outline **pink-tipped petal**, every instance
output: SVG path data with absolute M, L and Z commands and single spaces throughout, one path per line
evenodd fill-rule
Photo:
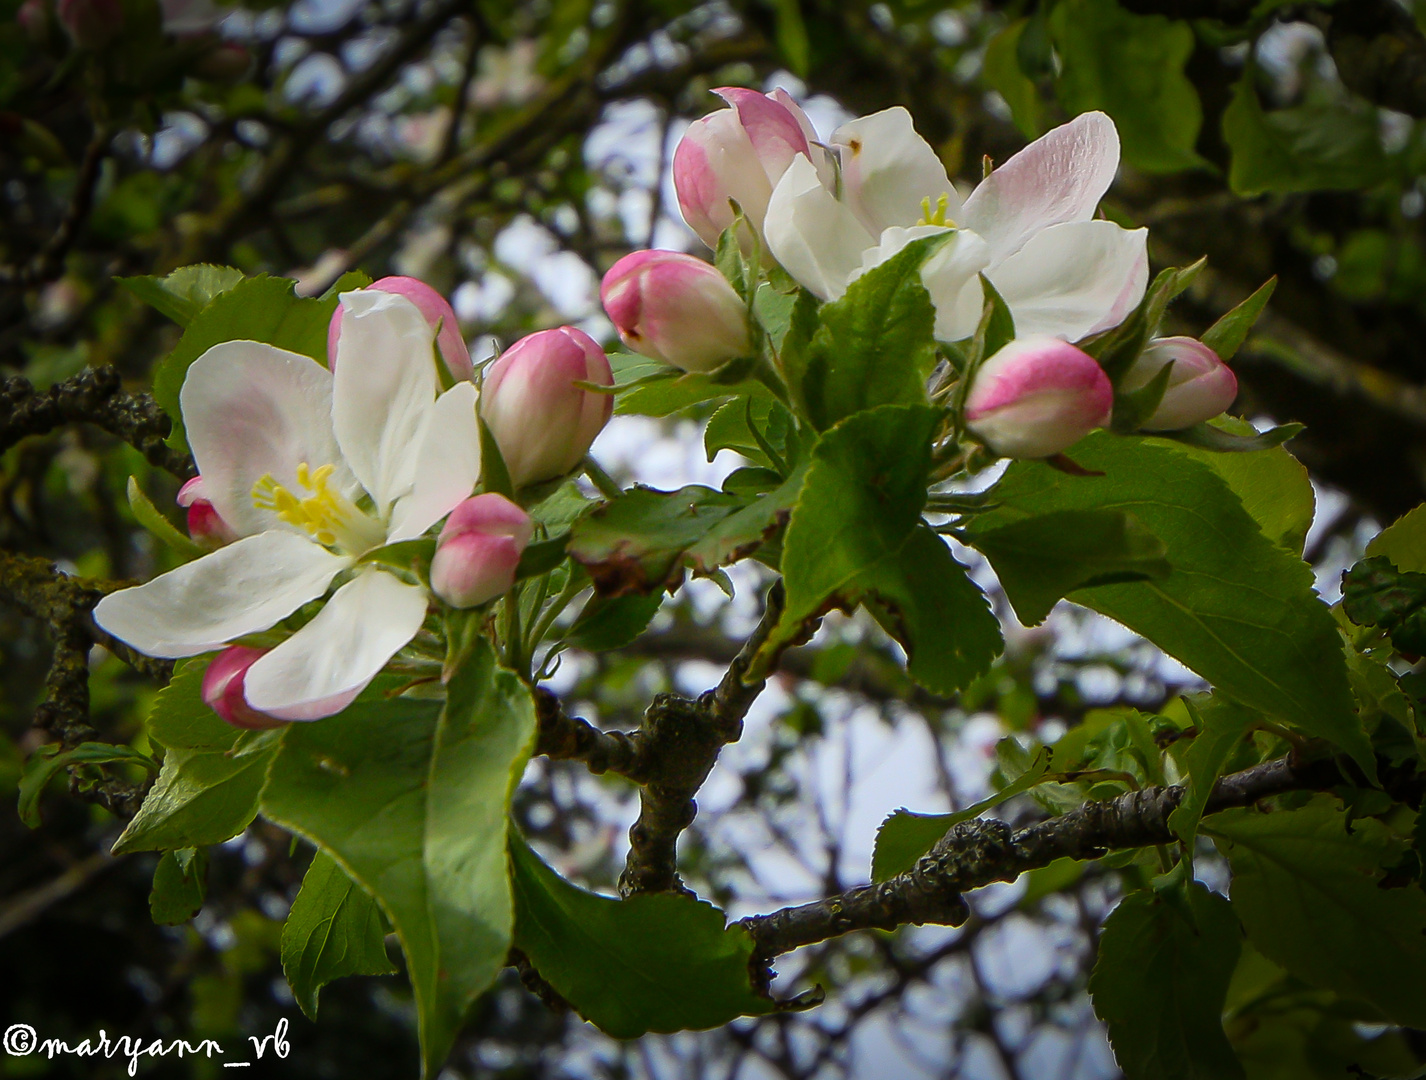
M 244 695 L 244 683 L 246 672 L 267 650 L 233 645 L 217 654 L 206 669 L 202 681 L 201 692 L 204 703 L 226 722 L 233 726 L 248 730 L 263 730 L 282 726 L 283 720 L 254 709 L 248 704 Z
M 965 415 L 968 429 L 1001 456 L 1015 458 L 1041 458 L 1061 452 L 1095 428 L 1108 422 L 1113 404 L 1113 387 L 1095 359 L 1074 346 L 1052 337 L 1019 339 L 1002 348 L 979 368 L 966 402 Z
M 809 143 L 795 115 L 776 99 L 754 90 L 726 86 L 712 91 L 733 107 L 770 184 L 775 184 L 797 154 L 809 155 Z
M 1167 337 L 1153 340 L 1123 378 L 1121 390 L 1132 392 L 1146 386 L 1166 364 L 1173 363 L 1163 397 L 1152 416 L 1141 427 L 1148 431 L 1170 431 L 1189 427 L 1219 415 L 1231 405 L 1237 394 L 1237 381 L 1234 374 L 1209 347 L 1191 337 Z
M 688 371 L 706 372 L 750 352 L 751 344 L 745 303 L 716 269 L 701 260 L 681 252 L 649 250 L 631 253 L 614 264 L 601 283 L 601 301 L 625 344 L 635 351 Z

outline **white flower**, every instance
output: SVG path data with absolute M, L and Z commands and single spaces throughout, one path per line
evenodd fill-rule
M 251 341 L 224 342 L 206 351 L 189 369 L 179 401 L 206 496 L 240 539 L 143 585 L 106 596 L 94 611 L 103 629 L 150 656 L 185 657 L 218 649 L 237 638 L 269 629 L 303 605 L 324 596 L 337 575 L 350 574 L 311 621 L 252 665 L 245 677 L 246 700 L 256 710 L 283 719 L 315 719 L 343 709 L 421 628 L 429 606 L 426 590 L 359 558 L 375 547 L 420 536 L 472 493 L 480 466 L 475 386 L 465 381 L 440 394 L 431 327 L 418 308 L 402 295 L 369 290 L 342 294 L 344 317 L 335 375 L 310 358 Z
M 783 268 L 824 301 L 839 298 L 858 275 L 888 259 L 917 238 L 954 229 L 956 234 L 923 267 L 922 278 L 936 307 L 936 338 L 952 342 L 972 335 L 984 304 L 978 275 L 983 272 L 1009 305 L 1019 336 L 1052 336 L 1073 342 L 1118 324 L 1138 305 L 1147 285 L 1146 229 L 1128 230 L 1093 216 L 1119 165 L 1119 140 L 1113 122 L 1102 113 L 1089 112 L 1050 132 L 1007 160 L 962 201 L 932 148 L 915 132 L 908 111 L 897 107 L 846 123 L 832 135 L 841 161 L 840 196 L 824 184 L 811 160 L 799 155 L 786 170 L 771 196 L 764 224 L 768 247 Z

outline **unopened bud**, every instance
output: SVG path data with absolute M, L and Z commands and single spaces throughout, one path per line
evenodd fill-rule
M 729 360 L 750 354 L 752 347 L 745 304 L 717 268 L 686 253 L 647 249 L 631 253 L 615 263 L 604 277 L 601 287 L 601 302 L 625 344 L 635 351 L 687 371 L 710 372 Z
M 1121 390 L 1128 392 L 1140 389 L 1152 381 L 1166 364 L 1173 363 L 1162 399 L 1155 411 L 1141 426 L 1145 431 L 1168 431 L 1186 428 L 1219 415 L 1231 405 L 1237 394 L 1237 378 L 1211 348 L 1196 339 L 1185 337 L 1168 337 L 1152 340 L 1122 379 Z
M 979 368 L 966 400 L 965 416 L 968 429 L 999 455 L 1012 458 L 1042 458 L 1062 452 L 1092 430 L 1109 422 L 1113 404 L 1113 387 L 1099 364 L 1085 352 L 1057 338 L 1031 337 L 1010 342 Z
M 432 287 L 414 278 L 399 276 L 389 276 L 372 283 L 367 289 L 400 295 L 414 303 L 432 327 L 437 329 L 436 343 L 450 376 L 457 381 L 470 381 L 473 376 L 473 367 L 468 348 L 462 336 L 454 310 L 446 299 Z M 337 353 L 344 308 L 339 304 L 329 325 L 328 340 L 329 367 L 335 371 Z
M 259 730 L 279 727 L 284 721 L 254 709 L 247 703 L 244 692 L 244 681 L 248 669 L 269 650 L 239 646 L 229 646 L 216 655 L 209 664 L 203 676 L 201 691 L 203 702 L 228 723 L 236 727 L 251 730 Z
M 533 533 L 533 524 L 529 516 L 513 502 L 495 492 L 469 497 L 451 512 L 440 534 L 430 573 L 432 591 L 444 602 L 456 608 L 474 607 L 504 595 L 513 585 L 520 558 Z
M 188 481 L 181 487 L 176 499 L 177 504 L 187 510 L 187 526 L 191 538 L 200 545 L 211 548 L 221 547 L 238 539 L 238 535 L 219 514 L 212 502 L 204 496 L 203 479 L 199 476 Z
M 613 412 L 613 396 L 584 389 L 577 382 L 613 387 L 613 374 L 603 350 L 591 337 L 576 328 L 565 326 L 528 335 L 511 346 L 490 366 L 480 398 L 480 413 L 496 442 L 515 488 L 565 475 L 578 465 Z

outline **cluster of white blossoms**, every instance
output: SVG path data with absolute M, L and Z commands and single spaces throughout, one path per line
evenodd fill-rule
M 433 594 L 454 608 L 484 604 L 509 590 L 533 525 L 523 509 L 500 494 L 471 495 L 482 475 L 478 406 L 517 488 L 563 476 L 577 466 L 612 411 L 612 397 L 582 388 L 580 381 L 612 386 L 612 373 L 602 348 L 571 326 L 534 334 L 513 345 L 491 367 L 478 397 L 470 357 L 449 304 L 423 282 L 393 277 L 342 296 L 330 328 L 328 364 L 251 340 L 212 346 L 190 366 L 180 396 L 181 415 L 200 475 L 180 492 L 193 536 L 213 551 L 141 586 L 112 593 L 94 609 L 102 628 L 148 655 L 175 658 L 225 650 L 208 669 L 204 697 L 226 720 L 248 728 L 332 715 L 348 705 L 426 623 Z M 420 538 L 444 521 L 427 577 L 370 556 L 389 545 Z M 321 610 L 273 648 L 234 643 L 266 631 L 325 596 Z
M 921 278 L 935 307 L 935 337 L 951 344 L 974 334 L 984 306 L 982 276 L 993 285 L 1012 314 L 1017 338 L 979 368 L 966 399 L 967 428 L 995 452 L 1010 457 L 1043 457 L 1059 452 L 1110 418 L 1114 389 L 1097 362 L 1074 344 L 1119 325 L 1141 303 L 1148 283 L 1147 234 L 1094 216 L 1119 167 L 1120 144 L 1113 122 L 1101 112 L 1086 113 L 1041 137 L 992 172 L 963 199 L 934 150 L 915 132 L 909 113 L 900 106 L 847 122 L 821 144 L 803 112 L 784 91 L 717 90 L 730 106 L 694 123 L 674 152 L 674 179 L 685 221 L 711 248 L 734 220 L 734 201 L 749 223 L 765 256 L 821 300 L 836 300 L 857 278 L 923 237 L 947 233 L 947 240 L 923 264 Z M 719 274 L 700 260 L 673 252 L 643 251 L 620 260 L 604 279 L 605 307 L 628 347 L 689 370 L 707 371 L 749 350 L 745 306 Z M 1211 349 L 1190 338 L 1169 338 L 1151 344 L 1120 386 L 1126 392 L 1147 385 L 1166 364 L 1173 363 L 1161 404 L 1142 427 L 1156 431 L 1186 427 L 1220 414 L 1234 399 L 1237 380 Z

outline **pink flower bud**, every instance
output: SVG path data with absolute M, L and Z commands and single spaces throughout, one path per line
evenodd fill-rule
M 43 42 L 48 35 L 48 0 L 24 0 L 16 14 L 16 21 L 32 41 Z
M 612 370 L 601 347 L 583 331 L 567 326 L 527 335 L 509 348 L 490 366 L 480 398 L 480 412 L 498 446 L 515 488 L 565 475 L 577 466 L 613 412 L 613 395 L 591 392 L 573 384 L 580 381 L 606 386 L 614 385 Z
M 176 499 L 178 505 L 187 509 L 187 524 L 190 537 L 202 546 L 213 548 L 221 547 L 238 539 L 238 535 L 219 514 L 211 501 L 204 497 L 202 476 L 187 481 L 181 488 Z
M 601 302 L 625 344 L 635 351 L 687 371 L 707 372 L 734 358 L 749 355 L 752 348 L 748 327 L 746 305 L 719 271 L 702 260 L 677 251 L 647 250 L 631 253 L 615 263 L 604 277 L 601 287 Z
M 254 709 L 247 703 L 244 693 L 244 682 L 247 669 L 269 650 L 239 646 L 230 646 L 219 653 L 210 663 L 203 676 L 201 691 L 204 702 L 228 724 L 252 731 L 278 727 L 285 721 Z
M 1222 413 L 1231 405 L 1237 394 L 1237 382 L 1234 374 L 1206 344 L 1188 337 L 1168 337 L 1153 340 L 1126 373 L 1121 384 L 1121 391 L 1131 392 L 1147 385 L 1167 363 L 1173 363 L 1164 394 L 1156 410 L 1142 426 L 1145 431 L 1165 431 L 1182 429 L 1207 420 Z
M 802 111 L 783 90 L 767 95 L 748 89 L 731 87 L 715 90 L 732 108 L 716 111 L 692 124 L 675 149 L 672 165 L 674 183 L 685 221 L 706 244 L 715 248 L 719 235 L 734 221 L 729 199 L 735 199 L 759 235 L 773 188 L 799 152 L 821 163 L 823 152 L 811 145 L 812 129 Z
M 374 282 L 367 288 L 403 296 L 413 302 L 433 328 L 439 327 L 436 342 L 450 376 L 457 381 L 470 381 L 473 377 L 473 367 L 468 348 L 461 334 L 457 318 L 453 309 L 446 299 L 430 286 L 414 278 L 399 276 L 390 276 Z M 343 307 L 339 304 L 329 325 L 328 340 L 329 369 L 335 370 L 338 340 L 343 317 Z
M 976 374 L 966 401 L 965 417 L 968 429 L 996 453 L 1009 458 L 1038 458 L 1051 456 L 1064 450 L 1092 430 L 1108 422 L 1113 406 L 1113 387 L 1095 359 L 1074 346 L 1053 337 L 1030 337 L 1010 342 L 985 362 Z
M 432 591 L 447 604 L 457 608 L 473 607 L 501 596 L 513 586 L 519 560 L 533 533 L 533 523 L 523 509 L 497 493 L 487 493 L 466 499 L 451 512 L 440 534 L 430 573 Z
M 60 22 L 80 48 L 93 49 L 103 48 L 123 27 L 123 12 L 120 0 L 58 0 L 57 10 Z

